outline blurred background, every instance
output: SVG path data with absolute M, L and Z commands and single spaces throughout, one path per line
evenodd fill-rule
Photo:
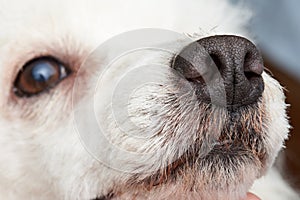
M 286 88 L 287 102 L 291 105 L 288 111 L 291 118 L 290 120 L 293 127 L 290 137 L 286 144 L 287 147 L 280 157 L 283 164 L 281 168 L 284 177 L 289 180 L 292 186 L 300 190 L 300 0 L 246 0 L 242 2 L 251 7 L 255 12 L 249 27 L 256 39 L 256 42 L 264 54 L 266 68 L 270 69 L 273 74 Z M 232 3 L 241 3 L 241 0 L 232 0 Z

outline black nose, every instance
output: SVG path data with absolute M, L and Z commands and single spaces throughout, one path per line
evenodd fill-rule
M 253 43 L 244 38 L 236 36 L 223 35 L 221 36 L 215 36 L 204 38 L 192 43 L 183 49 L 173 60 L 173 68 L 186 78 L 192 84 L 195 89 L 198 99 L 204 102 L 209 102 L 216 104 L 230 106 L 239 106 L 248 105 L 257 102 L 264 89 L 264 83 L 261 75 L 262 75 L 264 69 L 262 57 Z

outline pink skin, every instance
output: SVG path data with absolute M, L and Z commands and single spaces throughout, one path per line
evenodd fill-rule
M 248 197 L 244 200 L 262 200 L 260 198 L 255 195 L 251 193 L 248 193 L 247 196 Z

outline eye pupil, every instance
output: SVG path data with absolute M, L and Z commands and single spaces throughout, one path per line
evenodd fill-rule
M 24 97 L 29 97 L 38 94 L 51 88 L 55 86 L 63 79 L 68 75 L 68 71 L 66 67 L 62 63 L 55 59 L 51 57 L 42 57 L 30 61 L 24 65 L 22 69 L 19 73 L 15 81 L 14 86 L 14 90 L 15 94 L 21 97 L 26 96 Z
M 57 73 L 55 68 L 49 63 L 45 62 L 41 62 L 39 63 L 38 63 L 33 67 L 32 72 L 31 74 L 33 79 L 38 82 L 45 82 L 51 79 Z

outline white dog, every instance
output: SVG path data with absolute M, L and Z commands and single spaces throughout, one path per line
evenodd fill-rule
M 250 11 L 233 6 L 226 1 L 211 0 L 163 1 L 115 0 L 73 1 L 1 0 L 0 5 L 0 92 L 0 199 L 52 199 L 88 200 L 97 199 L 212 199 L 235 200 L 243 199 L 255 180 L 266 174 L 287 137 L 289 126 L 285 111 L 284 95 L 280 84 L 264 72 L 261 56 L 255 46 L 249 40 L 235 35 L 247 35 L 243 29 L 251 15 Z M 268 175 L 254 186 L 254 192 L 266 199 L 299 199 L 274 169 Z

